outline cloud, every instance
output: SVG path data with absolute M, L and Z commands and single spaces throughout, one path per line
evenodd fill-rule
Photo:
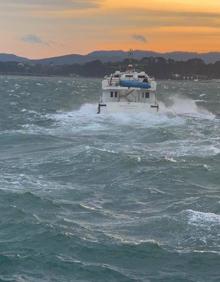
M 7 6 L 16 7 L 22 7 L 29 8 L 34 7 L 41 8 L 45 8 L 49 10 L 66 9 L 82 9 L 95 8 L 99 6 L 103 0 L 8 0 L 6 4 Z
M 143 42 L 141 43 L 146 43 L 147 41 L 146 37 L 142 35 L 138 34 L 134 34 L 133 36 L 132 34 L 132 38 L 136 41 Z
M 217 12 L 199 12 L 193 11 L 189 12 L 185 11 L 168 11 L 160 10 L 140 9 L 127 9 L 126 14 L 126 24 L 129 25 L 129 23 L 134 26 L 134 22 L 138 28 L 143 27 L 153 27 L 176 26 L 189 26 L 196 27 L 194 26 L 215 27 L 220 27 L 220 12 L 216 11 Z
M 48 45 L 48 43 L 47 42 L 42 40 L 39 36 L 32 34 L 28 34 L 21 38 L 21 40 L 27 43 L 32 44 L 37 44 Z

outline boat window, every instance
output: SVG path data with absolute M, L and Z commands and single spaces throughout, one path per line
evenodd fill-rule
M 148 93 L 149 92 L 145 93 L 145 98 L 149 99 L 150 98 L 150 94 Z
M 121 76 L 119 75 L 114 75 L 114 78 L 119 78 Z
M 115 92 L 115 98 L 119 97 L 118 96 L 118 92 Z
M 133 75 L 125 75 L 126 78 L 133 78 Z
M 138 78 L 143 79 L 146 77 L 142 75 L 139 75 Z
M 110 92 L 110 97 L 113 98 L 114 96 L 114 92 Z

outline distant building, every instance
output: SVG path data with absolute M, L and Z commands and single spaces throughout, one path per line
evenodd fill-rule
M 185 75 L 177 74 L 172 74 L 171 77 L 174 80 L 207 80 L 210 78 L 206 75 L 190 74 L 183 74 Z

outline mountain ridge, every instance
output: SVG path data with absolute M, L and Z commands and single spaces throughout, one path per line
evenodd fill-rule
M 103 50 L 94 51 L 89 53 L 85 55 L 75 54 L 71 54 L 39 59 L 31 59 L 19 56 L 14 54 L 0 53 L 0 62 L 17 62 L 21 63 L 28 62 L 37 64 L 50 65 L 48 64 L 59 65 L 84 64 L 95 60 L 99 60 L 104 63 L 107 62 L 118 62 L 123 60 L 129 57 L 129 52 L 118 50 L 107 51 Z M 192 52 L 176 51 L 163 53 L 154 51 L 134 50 L 133 53 L 132 58 L 137 59 L 142 59 L 145 57 L 161 57 L 167 59 L 172 59 L 178 61 L 185 61 L 196 58 L 201 59 L 206 63 L 215 63 L 216 61 L 220 61 L 220 52 L 212 52 L 202 53 Z

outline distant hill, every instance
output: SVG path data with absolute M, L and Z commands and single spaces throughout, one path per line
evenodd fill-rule
M 80 55 L 76 54 L 57 57 L 44 59 L 40 60 L 36 60 L 33 62 L 44 64 L 52 64 L 56 65 L 69 64 L 76 64 L 74 63 L 82 64 L 96 60 L 99 60 L 104 63 L 109 62 L 117 62 L 122 61 L 129 57 L 128 52 L 118 50 L 114 51 L 95 51 L 90 53 L 86 55 Z M 206 63 L 215 63 L 216 61 L 220 61 L 220 52 L 201 53 L 185 52 L 177 52 L 161 53 L 150 51 L 140 51 L 138 50 L 133 52 L 133 58 L 139 60 L 145 57 L 162 57 L 166 59 L 172 59 L 178 61 L 186 61 L 190 59 L 196 58 L 201 59 Z
M 90 61 L 87 57 L 87 56 L 75 54 L 71 54 L 73 55 L 67 55 L 55 57 L 48 58 L 36 60 L 32 60 L 32 62 L 41 64 L 46 65 L 52 64 L 57 65 L 68 65 L 77 63 L 78 64 L 83 64 Z
M 22 57 L 17 56 L 13 54 L 10 54 L 0 53 L 0 62 L 25 62 L 29 61 L 29 59 Z
M 0 75 L 16 75 L 49 76 L 60 76 L 73 77 L 77 76 L 86 77 L 95 77 L 100 78 L 105 75 L 113 73 L 117 70 L 126 70 L 128 65 L 131 62 L 128 58 L 123 61 L 113 62 L 102 62 L 99 60 L 94 60 L 94 56 L 92 61 L 82 64 L 68 64 L 58 65 L 45 63 L 45 64 L 39 63 L 37 64 L 30 61 L 21 63 L 15 62 L 0 62 Z M 167 59 L 160 57 L 155 58 L 149 57 L 144 57 L 142 60 L 132 59 L 132 63 L 137 70 L 143 70 L 151 76 L 157 79 L 198 79 L 202 80 L 213 79 L 220 79 L 220 61 L 213 63 L 206 64 L 204 61 L 198 58 L 190 59 L 186 61 L 178 61 L 171 59 Z
M 73 54 L 55 57 L 42 59 L 38 60 L 32 60 L 11 54 L 0 54 L 0 62 L 27 62 L 29 61 L 36 64 L 49 65 L 63 65 L 80 64 L 84 64 L 95 60 L 99 60 L 104 63 L 109 62 L 117 62 L 122 61 L 129 57 L 129 53 L 124 51 L 118 50 L 112 51 L 95 51 L 90 53 L 86 55 Z M 133 58 L 139 60 L 146 57 L 161 57 L 167 59 L 172 59 L 176 61 L 186 61 L 190 59 L 195 59 L 193 58 L 202 59 L 206 63 L 215 63 L 216 61 L 220 61 L 220 52 L 199 53 L 193 52 L 175 52 L 161 53 L 150 51 L 145 51 L 137 50 L 133 52 Z

